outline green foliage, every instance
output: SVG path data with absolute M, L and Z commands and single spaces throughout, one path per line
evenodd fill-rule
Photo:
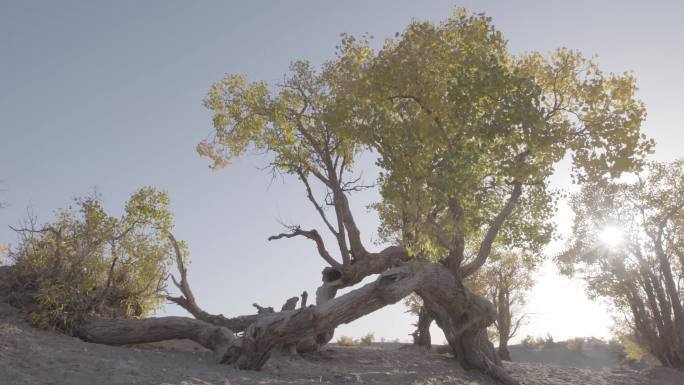
M 397 38 L 389 41 L 365 67 L 359 93 L 366 97 L 366 115 L 354 132 L 380 154 L 379 164 L 385 171 L 381 179 L 382 202 L 379 206 L 385 236 L 396 234 L 418 254 L 443 255 L 447 252 L 439 238 L 440 234 L 465 235 L 466 239 L 477 236 L 500 210 L 510 191 L 509 183 L 515 180 L 527 185 L 522 201 L 499 235 L 501 243 L 538 251 L 549 239 L 551 208 L 556 198 L 545 184 L 556 162 L 571 152 L 576 178 L 583 181 L 616 174 L 639 166 L 652 144 L 638 131 L 645 112 L 642 103 L 635 99 L 636 89 L 633 76 L 603 74 L 594 63 L 575 52 L 561 48 L 548 58 L 536 53 L 515 57 L 507 51 L 506 42 L 487 17 L 482 15 L 467 16 L 461 12 L 439 25 L 415 21 Z M 449 203 L 457 200 L 465 216 L 449 215 Z M 349 47 L 350 54 L 362 48 Z
M 567 155 L 572 155 L 574 174 L 578 181 L 596 180 L 640 167 L 653 143 L 639 132 L 645 109 L 636 96 L 635 78 L 629 74 L 605 74 L 592 61 L 572 50 L 560 49 L 548 56 L 533 52 L 518 57 L 509 52 L 504 38 L 485 14 L 471 15 L 460 9 L 441 24 L 415 21 L 378 51 L 372 50 L 368 40 L 344 35 L 335 58 L 317 72 L 306 61 L 295 62 L 283 83 L 272 90 L 263 82 L 249 82 L 242 76 L 230 75 L 213 85 L 204 103 L 213 113 L 214 136 L 198 145 L 198 153 L 211 159 L 213 168 L 226 166 L 232 159 L 252 149 L 273 155 L 272 167 L 303 179 L 312 174 L 326 183 L 346 173 L 360 150 L 372 150 L 382 171 L 378 183 L 383 200 L 375 205 L 382 220 L 380 234 L 386 240 L 398 240 L 415 256 L 436 261 L 451 255 L 461 239 L 466 239 L 466 254 L 472 255 L 480 245 L 479 240 L 503 207 L 517 183 L 524 187 L 516 209 L 500 229 L 497 242 L 536 253 L 551 239 L 553 228 L 551 220 L 558 195 L 549 189 L 548 180 L 556 163 Z
M 468 287 L 480 294 L 496 301 L 496 297 L 502 292 L 508 296 L 510 306 L 525 304 L 525 293 L 534 286 L 533 274 L 538 266 L 542 262 L 544 257 L 543 253 L 532 253 L 514 249 L 507 249 L 500 246 L 494 248 L 486 265 L 474 275 L 466 280 Z
M 620 344 L 622 345 L 624 355 L 626 359 L 635 362 L 640 362 L 648 352 L 638 343 L 636 342 L 634 338 L 627 335 L 623 335 L 619 337 Z
M 149 186 L 134 192 L 126 204 L 123 215 L 119 218 L 107 215 L 98 197 L 77 198 L 72 206 L 57 211 L 55 220 L 39 228 L 34 227 L 18 230 L 20 241 L 17 248 L 11 252 L 17 281 L 14 290 L 35 325 L 44 328 L 53 328 L 72 333 L 83 318 L 92 315 L 103 317 L 142 318 L 162 305 L 167 270 L 173 260 L 173 249 L 166 236 L 172 227 L 172 216 L 167 195 Z

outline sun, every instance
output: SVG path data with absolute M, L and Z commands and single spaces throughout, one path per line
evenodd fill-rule
M 618 245 L 622 242 L 623 238 L 623 234 L 621 230 L 617 227 L 613 226 L 605 226 L 599 234 L 599 240 L 604 244 L 610 247 L 614 247 Z

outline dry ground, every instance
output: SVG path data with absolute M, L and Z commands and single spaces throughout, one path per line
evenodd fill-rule
M 487 385 L 495 383 L 477 373 L 463 371 L 451 357 L 399 344 L 373 344 L 369 346 L 345 347 L 333 344 L 321 352 L 300 357 L 282 355 L 272 358 L 262 372 L 239 371 L 214 362 L 210 353 L 188 341 L 182 341 L 132 347 L 114 347 L 88 343 L 59 334 L 35 329 L 22 320 L 18 312 L 7 304 L 0 303 L 0 385 L 62 385 L 175 384 L 179 385 L 298 384 L 452 384 Z M 684 373 L 662 368 L 638 371 L 632 370 L 586 370 L 539 363 L 506 363 L 507 369 L 525 384 L 554 384 L 677 385 L 684 385 Z

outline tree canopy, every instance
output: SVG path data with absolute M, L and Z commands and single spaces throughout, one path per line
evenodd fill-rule
M 639 167 L 654 144 L 639 132 L 645 109 L 636 96 L 635 78 L 630 74 L 604 74 L 593 61 L 572 50 L 560 49 L 547 56 L 536 52 L 514 56 L 488 16 L 458 10 L 442 24 L 415 21 L 376 51 L 369 40 L 344 35 L 336 56 L 318 71 L 305 61 L 294 62 L 283 83 L 271 87 L 264 82 L 249 82 L 244 76 L 230 75 L 213 85 L 204 103 L 213 113 L 214 135 L 197 146 L 200 154 L 211 158 L 214 168 L 223 167 L 250 149 L 272 153 L 274 169 L 298 176 L 305 183 L 309 198 L 338 239 L 342 260 L 349 259 L 344 233 L 347 209 L 336 208 L 339 224 L 327 220 L 324 203 L 315 201 L 308 180 L 311 175 L 329 189 L 329 196 L 342 196 L 360 187 L 351 169 L 357 154 L 364 150 L 374 153 L 382 171 L 378 181 L 383 200 L 376 205 L 381 217 L 381 236 L 401 242 L 414 255 L 430 259 L 447 259 L 466 276 L 484 264 L 496 235 L 505 243 L 536 251 L 549 240 L 553 227 L 550 220 L 556 198 L 547 183 L 556 163 L 567 155 L 572 155 L 574 175 L 578 181 L 597 180 Z M 350 234 L 351 253 L 362 248 Z M 471 238 L 478 239 L 467 253 Z M 355 225 L 346 230 L 355 233 Z

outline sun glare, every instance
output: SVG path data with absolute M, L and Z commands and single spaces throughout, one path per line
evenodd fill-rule
M 618 245 L 622 242 L 623 235 L 621 230 L 619 228 L 612 226 L 606 226 L 599 235 L 599 238 L 602 243 L 610 247 L 614 247 Z

